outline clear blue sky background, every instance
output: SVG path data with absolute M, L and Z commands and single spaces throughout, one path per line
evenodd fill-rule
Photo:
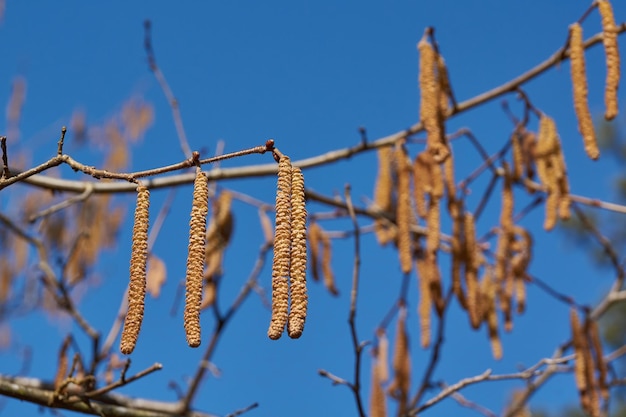
M 143 169 L 176 162 L 182 158 L 168 104 L 148 68 L 143 47 L 143 20 L 151 19 L 157 60 L 178 98 L 191 147 L 212 153 L 219 139 L 225 140 L 227 152 L 258 145 L 273 136 L 279 148 L 296 160 L 358 143 L 358 126 L 365 126 L 371 140 L 403 129 L 418 121 L 417 44 L 426 26 L 434 26 L 457 99 L 461 101 L 507 81 L 547 58 L 565 43 L 568 25 L 579 18 L 591 1 L 462 1 L 214 2 L 62 2 L 9 0 L 0 32 L 1 79 L 0 102 L 6 104 L 14 76 L 23 75 L 29 84 L 21 124 L 21 147 L 36 149 L 31 162 L 39 163 L 55 153 L 59 127 L 68 124 L 75 108 L 85 109 L 91 126 L 105 121 L 131 96 L 140 96 L 154 105 L 156 120 L 141 144 L 133 150 L 133 169 Z M 316 373 L 320 368 L 351 379 L 353 362 L 347 323 L 352 260 L 352 241 L 335 242 L 334 265 L 341 297 L 332 299 L 320 285 L 310 284 L 310 313 L 302 340 L 268 341 L 266 331 L 270 314 L 253 295 L 233 320 L 213 359 L 223 375 L 205 380 L 194 407 L 221 415 L 258 401 L 262 407 L 249 415 L 284 416 L 356 415 L 353 399 L 346 387 L 335 387 Z M 185 268 L 190 187 L 182 187 L 153 251 L 166 261 L 169 275 L 160 298 L 148 301 L 144 326 L 133 358 L 132 373 L 160 361 L 165 370 L 122 389 L 127 394 L 174 401 L 177 394 L 166 386 L 170 380 L 184 387 L 203 351 L 186 347 L 180 310 L 175 318 L 168 315 Z M 516 318 L 514 333 L 503 335 L 504 359 L 494 363 L 484 329 L 472 333 L 457 306 L 452 309 L 444 347 L 435 378 L 449 384 L 491 368 L 497 373 L 511 372 L 551 355 L 555 346 L 569 338 L 568 308 L 531 286 L 527 314 Z M 537 107 L 555 118 L 563 141 L 574 193 L 611 200 L 611 181 L 618 168 L 608 156 L 593 164 L 585 157 L 573 112 L 567 62 L 524 87 Z M 532 272 L 563 292 L 590 303 L 599 299 L 612 277 L 599 271 L 558 232 L 542 232 L 543 210 L 537 210 L 522 223 L 538 234 Z M 371 234 L 363 237 L 362 287 L 358 308 L 358 328 L 361 339 L 368 339 L 395 298 L 401 281 L 395 250 L 378 250 Z M 119 246 L 101 264 L 101 285 L 84 296 L 81 307 L 92 324 L 108 332 L 127 282 L 131 227 L 129 222 L 121 233 Z M 235 201 L 235 239 L 226 256 L 223 305 L 235 295 L 253 267 L 262 238 L 255 209 Z M 356 203 L 371 195 L 376 170 L 374 152 L 305 172 L 308 186 L 329 196 L 351 183 Z M 31 376 L 53 378 L 59 344 L 71 325 L 38 315 L 15 323 L 14 344 L 34 346 Z M 491 153 L 497 151 L 509 137 L 512 127 L 497 101 L 450 120 L 448 131 L 468 126 Z M 531 405 L 552 410 L 577 399 L 572 375 L 554 377 L 532 400 Z M 488 383 L 465 390 L 461 393 L 499 413 L 512 389 L 524 385 L 520 382 Z M 603 111 L 604 55 L 600 46 L 587 53 L 591 108 L 596 115 Z M 412 277 L 409 302 L 415 389 L 430 354 L 419 348 L 416 317 L 417 291 Z M 271 203 L 274 197 L 274 178 L 223 182 L 219 184 Z M 457 164 L 459 179 L 479 163 L 476 153 L 466 144 L 458 141 Z M 448 399 L 424 414 L 435 416 L 475 414 Z M 0 353 L 0 373 L 13 374 L 20 370 L 17 349 Z M 8 400 L 3 411 L 7 415 L 39 415 L 37 407 Z M 271 162 L 268 155 L 247 157 L 224 165 L 233 166 Z M 482 232 L 495 223 L 499 204 L 493 204 L 482 218 Z M 588 37 L 599 30 L 599 19 L 594 13 L 583 26 Z M 369 358 L 368 354 L 363 367 L 364 399 L 369 395 Z M 626 18 L 626 4 L 614 1 L 618 23 Z M 327 222 L 323 226 L 331 230 L 346 230 L 348 222 Z M 86 164 L 98 164 L 103 159 L 93 152 L 84 154 Z M 153 192 L 155 214 L 167 192 Z M 467 202 L 474 208 L 484 180 Z M 207 337 L 213 318 L 205 314 L 203 324 Z M 269 287 L 270 270 L 266 266 L 261 283 Z M 126 196 L 128 215 L 132 212 L 132 196 Z M 312 203 L 309 212 L 329 209 Z M 421 146 L 411 145 L 410 154 L 415 155 Z

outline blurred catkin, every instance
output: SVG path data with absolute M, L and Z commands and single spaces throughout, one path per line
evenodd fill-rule
M 305 206 L 304 178 L 300 168 L 294 167 L 292 170 L 292 180 L 291 189 L 292 193 L 291 202 L 291 249 L 290 272 L 290 310 L 288 318 L 288 333 L 291 338 L 299 338 L 303 332 L 307 311 L 307 305 L 308 301 L 306 283 L 307 247 L 307 238 L 306 224 L 307 214 Z
M 597 4 L 601 19 L 603 30 L 603 41 L 606 57 L 607 74 L 606 78 L 605 95 L 605 120 L 612 120 L 618 113 L 618 102 L 617 93 L 620 77 L 620 61 L 617 37 L 618 29 L 616 25 L 612 7 L 608 0 L 598 0 Z
M 395 158 L 398 164 L 397 205 L 396 218 L 398 229 L 398 250 L 401 269 L 403 273 L 409 273 L 412 268 L 412 253 L 411 228 L 412 215 L 411 202 L 411 186 L 410 182 L 411 178 L 411 169 L 406 152 L 403 146 L 399 145 L 395 152 Z
M 391 212 L 393 203 L 392 199 L 393 185 L 393 147 L 383 147 L 378 149 L 378 173 L 375 186 L 374 195 L 374 199 L 377 209 L 386 212 Z M 390 224 L 383 219 L 375 219 L 375 235 L 380 245 L 386 245 L 389 241 L 393 239 L 393 233 L 389 232 Z
M 289 282 L 291 247 L 291 200 L 292 168 L 290 160 L 286 155 L 281 155 L 278 167 L 278 174 L 276 200 L 276 222 L 274 244 L 274 252 L 272 270 L 272 314 L 268 334 L 269 338 L 275 340 L 281 337 L 288 320 L 289 296 Z
M 588 155 L 591 159 L 596 160 L 599 156 L 599 151 L 597 143 L 588 101 L 588 89 L 585 62 L 583 37 L 582 28 L 579 23 L 575 23 L 570 26 L 570 50 L 571 78 L 573 86 L 574 106 L 578 121 L 579 130 L 583 138 L 585 150 Z
M 130 354 L 134 349 L 144 316 L 144 305 L 146 286 L 146 268 L 148 252 L 149 201 L 150 192 L 146 187 L 141 185 L 137 187 L 137 197 L 132 238 L 132 251 L 130 265 L 130 279 L 128 291 L 128 310 L 125 318 L 124 327 L 122 332 L 120 349 L 123 354 Z
M 198 167 L 194 184 L 189 237 L 186 279 L 186 294 L 184 316 L 184 326 L 188 345 L 192 347 L 198 347 L 201 343 L 200 320 L 200 311 L 202 299 L 203 276 L 205 260 L 205 250 L 206 224 L 208 212 L 208 178 Z

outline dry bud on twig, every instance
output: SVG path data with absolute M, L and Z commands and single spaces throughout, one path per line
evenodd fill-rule
M 203 276 L 205 260 L 205 250 L 206 224 L 208 212 L 208 179 L 198 166 L 194 183 L 192 209 L 191 214 L 186 277 L 186 294 L 184 316 L 184 326 L 188 345 L 192 347 L 198 347 L 201 341 L 200 324 L 200 313 L 202 298 Z
M 129 354 L 134 350 L 143 319 L 144 313 L 144 305 L 146 286 L 146 268 L 148 252 L 149 201 L 150 192 L 146 187 L 141 185 L 137 187 L 137 199 L 132 238 L 132 251 L 130 265 L 130 279 L 128 291 L 128 309 L 125 320 L 121 338 L 121 343 L 120 348 L 122 353 Z

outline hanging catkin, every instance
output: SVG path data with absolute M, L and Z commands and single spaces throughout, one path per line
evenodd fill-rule
M 372 363 L 371 392 L 370 397 L 370 410 L 369 417 L 387 417 L 386 397 L 382 385 L 383 381 L 380 375 L 380 369 L 378 365 L 380 358 L 373 358 Z
M 449 150 L 446 146 L 441 123 L 440 104 L 441 99 L 437 77 L 437 68 L 435 52 L 430 44 L 425 37 L 418 43 L 418 47 L 420 58 L 419 72 L 420 100 L 420 118 L 427 133 L 427 149 L 431 154 L 436 162 L 443 162 L 449 154 Z
M 200 320 L 200 312 L 202 297 L 203 276 L 205 260 L 206 225 L 208 210 L 208 179 L 198 166 L 196 173 L 193 191 L 193 198 L 191 214 L 186 277 L 186 292 L 184 316 L 184 325 L 188 346 L 193 347 L 198 347 L 201 341 Z
M 598 377 L 597 384 L 603 400 L 607 401 L 609 397 L 609 388 L 607 382 L 607 374 L 608 370 L 606 361 L 604 357 L 602 345 L 600 339 L 597 323 L 595 320 L 589 320 L 587 324 L 588 334 L 590 342 L 590 346 L 593 347 L 594 354 L 593 358 L 598 372 Z
M 401 271 L 408 274 L 412 268 L 412 263 L 411 220 L 412 216 L 410 183 L 411 177 L 411 169 L 406 152 L 401 144 L 398 146 L 395 152 L 395 157 L 398 166 L 397 205 L 396 219 L 398 230 L 398 250 L 400 261 Z
M 542 183 L 547 189 L 547 195 L 545 209 L 545 213 L 544 229 L 548 231 L 554 228 L 556 224 L 560 198 L 559 173 L 562 179 L 565 175 L 564 168 L 564 164 L 558 135 L 555 124 L 553 119 L 542 113 L 539 126 L 539 134 L 535 150 L 535 157 L 538 175 Z
M 306 317 L 308 301 L 306 283 L 306 273 L 307 257 L 306 222 L 307 214 L 305 206 L 304 178 L 300 168 L 294 167 L 292 170 L 292 180 L 291 189 L 292 193 L 291 204 L 291 248 L 290 271 L 290 310 L 288 318 L 288 335 L 292 338 L 299 338 L 302 334 Z
M 608 0 L 598 0 L 597 5 L 601 18 L 603 30 L 603 41 L 606 57 L 607 74 L 606 78 L 605 95 L 605 120 L 612 120 L 618 113 L 618 105 L 617 92 L 619 84 L 620 74 L 620 59 L 617 39 L 618 29 L 615 22 L 612 6 Z
M 498 320 L 496 310 L 496 284 L 494 281 L 490 268 L 487 268 L 481 284 L 481 294 L 482 314 L 484 319 L 487 323 L 487 327 L 491 346 L 494 359 L 499 360 L 502 356 L 502 346 L 498 331 Z
M 386 212 L 392 211 L 393 173 L 393 151 L 392 147 L 387 146 L 378 149 L 378 173 L 374 193 L 374 199 L 377 209 Z M 393 239 L 393 233 L 390 232 L 391 227 L 389 222 L 382 219 L 376 219 L 374 224 L 376 237 L 380 245 L 385 245 Z
M 388 353 L 388 347 L 389 343 L 384 329 L 379 329 L 376 333 L 378 343 L 376 351 L 377 366 L 379 370 L 379 376 L 381 382 L 386 382 L 389 378 Z
M 291 245 L 291 199 L 292 167 L 289 157 L 281 154 L 278 169 L 276 204 L 276 220 L 272 274 L 272 314 L 268 334 L 269 338 L 275 340 L 281 337 L 288 320 L 289 296 L 289 280 Z
M 327 233 L 322 233 L 321 237 L 322 251 L 322 259 L 321 263 L 322 268 L 322 272 L 324 280 L 324 284 L 327 289 L 331 294 L 336 296 L 340 294 L 337 288 L 336 289 L 334 274 L 331 266 L 332 248 L 330 239 Z
M 426 348 L 430 346 L 431 338 L 431 310 L 433 302 L 430 288 L 429 269 L 428 262 L 424 253 L 421 250 L 416 259 L 416 269 L 418 281 L 419 295 L 419 300 L 418 313 L 420 321 L 420 339 L 422 348 Z
M 432 158 L 428 152 L 424 151 L 419 154 L 416 158 L 413 165 L 414 187 L 414 198 L 418 215 L 422 220 L 426 218 L 428 210 L 427 211 L 426 197 L 432 190 L 430 175 L 430 165 L 433 163 Z
M 572 337 L 575 356 L 574 369 L 575 380 L 577 388 L 578 388 L 580 401 L 583 409 L 587 410 L 589 406 L 589 395 L 586 375 L 585 362 L 585 338 L 579 322 L 578 314 L 573 307 L 570 311 L 570 322 L 572 333 Z
M 149 200 L 149 190 L 144 186 L 137 186 L 137 200 L 134 218 L 134 222 L 132 238 L 132 248 L 130 266 L 130 279 L 128 291 L 128 310 L 125 318 L 124 327 L 122 332 L 120 349 L 123 354 L 130 354 L 134 349 L 141 326 L 144 313 L 144 305 L 146 286 L 146 267 L 148 251 Z
M 599 150 L 597 144 L 591 115 L 588 102 L 588 91 L 584 52 L 584 46 L 582 28 L 579 23 L 575 23 L 570 26 L 570 45 L 571 77 L 573 86 L 574 106 L 578 121 L 579 130 L 583 138 L 585 150 L 589 157 L 594 160 L 599 157 Z
M 476 240 L 476 234 L 474 218 L 471 212 L 466 212 L 464 216 L 464 226 L 465 246 L 464 250 L 465 260 L 465 274 L 467 293 L 466 302 L 467 300 L 467 308 L 471 326 L 475 329 L 479 327 L 481 322 L 480 311 L 479 294 L 480 290 L 478 284 L 478 262 L 477 258 L 478 252 L 478 248 Z
M 394 373 L 394 378 L 388 389 L 388 391 L 392 397 L 398 400 L 399 406 L 399 414 L 402 415 L 406 409 L 407 405 L 408 395 L 410 387 L 410 373 L 411 365 L 409 347 L 408 335 L 406 327 L 406 307 L 402 306 L 399 311 L 396 333 L 395 343 L 392 361 Z

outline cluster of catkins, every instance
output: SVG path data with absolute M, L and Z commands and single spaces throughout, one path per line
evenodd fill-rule
M 272 274 L 272 316 L 268 336 L 278 340 L 287 324 L 289 337 L 299 338 L 303 331 L 307 310 L 306 268 L 307 264 L 306 244 L 307 240 L 306 221 L 307 217 L 304 193 L 304 179 L 300 168 L 292 166 L 289 158 L 273 148 L 274 157 L 279 161 L 278 182 L 276 201 L 276 224 L 274 240 L 274 256 Z M 213 303 L 216 289 L 214 277 L 220 275 L 224 249 L 228 243 L 232 231 L 231 194 L 225 190 L 215 201 L 215 212 L 208 232 L 206 227 L 208 214 L 209 186 L 207 177 L 198 166 L 194 182 L 187 262 L 184 325 L 188 346 L 197 347 L 201 342 L 200 311 Z M 149 192 L 146 186 L 140 184 L 137 188 L 137 198 L 132 239 L 132 252 L 130 264 L 130 280 L 128 292 L 128 307 L 121 338 L 120 348 L 122 353 L 129 354 L 134 350 L 143 319 L 146 288 L 146 267 L 148 256 Z M 203 301 L 203 286 L 206 281 L 206 293 Z

